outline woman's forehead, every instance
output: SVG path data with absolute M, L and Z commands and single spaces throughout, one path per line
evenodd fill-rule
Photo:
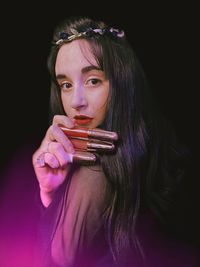
M 94 55 L 91 50 L 91 48 L 90 43 L 83 39 L 78 39 L 80 40 L 75 40 L 69 43 L 67 43 L 61 46 L 59 51 L 57 55 L 56 63 L 55 67 L 56 73 L 63 73 L 69 69 L 72 69 L 83 68 L 86 66 L 91 66 L 89 65 L 95 66 L 99 68 L 98 64 Z
M 61 46 L 58 52 L 57 56 L 57 60 L 59 60 L 63 61 L 64 59 L 77 60 L 84 60 L 84 59 L 90 62 L 91 64 L 96 65 L 96 60 L 91 48 L 91 46 L 87 40 L 83 39 L 78 39 L 68 43 L 67 43 Z

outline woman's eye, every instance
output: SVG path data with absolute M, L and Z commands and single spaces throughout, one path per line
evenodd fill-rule
M 70 89 L 71 85 L 70 83 L 64 82 L 61 84 L 60 83 L 60 87 L 63 91 L 64 90 Z
M 93 86 L 96 85 L 100 84 L 101 82 L 102 81 L 96 78 L 92 78 L 94 79 L 90 79 L 88 82 L 88 84 Z

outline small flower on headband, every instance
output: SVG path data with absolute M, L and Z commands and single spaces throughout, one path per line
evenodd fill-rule
M 66 42 L 69 42 L 73 40 L 84 36 L 91 37 L 98 35 L 105 35 L 116 38 L 123 38 L 125 35 L 123 30 L 115 29 L 116 28 L 108 27 L 110 28 L 106 28 L 100 29 L 101 28 L 94 29 L 90 28 L 87 30 L 83 32 L 79 32 L 73 29 L 70 31 L 74 34 L 71 35 L 65 32 L 61 32 L 59 38 L 60 36 L 60 39 L 54 43 L 57 45 L 60 45 Z

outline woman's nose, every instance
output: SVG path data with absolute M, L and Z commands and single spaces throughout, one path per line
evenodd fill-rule
M 87 102 L 85 90 L 83 86 L 77 86 L 74 90 L 72 99 L 72 103 L 71 104 L 72 108 L 76 109 L 80 109 L 81 107 L 85 107 L 87 104 Z

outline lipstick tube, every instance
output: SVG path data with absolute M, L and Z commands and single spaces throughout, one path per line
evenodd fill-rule
M 76 162 L 76 163 L 80 163 L 84 165 L 94 164 L 96 162 L 97 158 L 95 154 L 89 152 L 83 151 L 79 151 L 75 150 L 75 153 L 71 154 L 73 153 L 68 154 L 71 163 Z M 45 153 L 42 153 L 37 159 L 37 163 L 39 167 L 44 167 L 46 163 L 44 157 Z
M 115 149 L 115 147 L 113 143 L 100 140 L 92 139 L 82 138 L 79 137 L 75 138 L 69 138 L 73 145 L 75 149 L 79 149 L 85 151 L 91 151 L 95 152 L 102 151 L 111 151 Z
M 70 154 L 71 156 L 71 162 L 74 162 L 86 164 L 91 164 L 96 162 L 97 158 L 93 153 L 82 151 L 78 151 L 76 150 L 74 154 Z
M 92 129 L 77 127 L 70 129 L 62 126 L 60 127 L 67 136 L 72 137 L 77 137 L 94 138 L 104 140 L 116 141 L 118 138 L 118 136 L 116 132 L 107 131 L 100 129 L 96 128 Z

